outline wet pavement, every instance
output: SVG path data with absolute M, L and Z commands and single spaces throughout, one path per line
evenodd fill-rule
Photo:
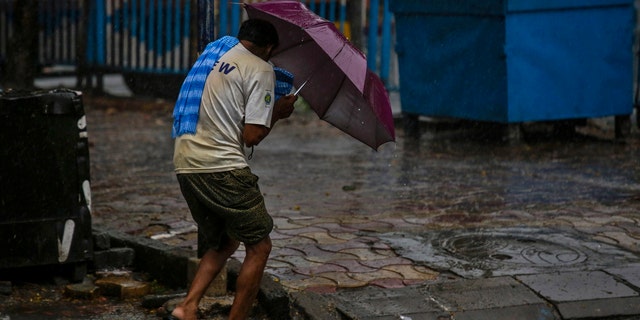
M 276 225 L 271 235 L 274 247 L 267 268 L 267 279 L 288 291 L 293 306 L 312 319 L 612 319 L 639 319 L 640 313 L 640 138 L 636 126 L 628 139 L 614 140 L 607 118 L 579 130 L 582 134 L 558 137 L 547 125 L 529 125 L 521 142 L 505 141 L 490 126 L 454 121 L 445 126 L 425 119 L 421 139 L 415 140 L 404 136 L 401 126 L 397 128 L 397 143 L 384 145 L 376 152 L 323 122 L 307 110 L 296 110 L 292 118 L 278 123 L 269 137 L 255 149 L 251 164 Z M 171 101 L 86 98 L 85 105 L 90 143 L 94 225 L 141 238 L 153 239 L 192 254 L 196 245 L 195 228 L 172 170 Z M 242 260 L 242 249 L 232 258 Z

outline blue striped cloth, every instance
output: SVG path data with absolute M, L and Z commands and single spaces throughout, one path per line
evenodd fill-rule
M 276 77 L 275 92 L 275 101 L 277 101 L 280 97 L 285 96 L 291 93 L 293 88 L 293 81 L 294 77 L 291 73 L 284 69 L 275 66 L 273 67 Z
M 172 137 L 175 138 L 184 134 L 195 134 L 199 115 L 199 108 L 206 80 L 216 61 L 229 50 L 239 43 L 239 40 L 230 36 L 225 36 L 217 40 L 208 44 L 189 72 L 183 83 L 173 111 L 173 120 Z M 289 72 L 281 68 L 274 67 L 274 71 L 276 75 L 275 96 L 275 102 L 282 96 L 287 95 L 293 90 L 293 75 Z
M 208 44 L 203 52 L 198 58 L 189 72 L 183 83 L 173 111 L 173 120 L 172 137 L 174 138 L 184 134 L 195 134 L 198 120 L 200 103 L 206 80 L 216 61 L 229 50 L 240 42 L 237 38 L 229 36 L 225 36 L 217 40 Z

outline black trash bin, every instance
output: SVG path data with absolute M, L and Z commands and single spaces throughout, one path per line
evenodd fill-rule
M 80 280 L 86 275 L 87 263 L 93 258 L 90 205 L 90 179 L 88 141 L 85 116 L 81 93 L 69 90 L 10 93 L 0 94 L 0 223 L 0 269 L 16 269 L 36 266 L 59 265 L 70 268 L 72 280 Z

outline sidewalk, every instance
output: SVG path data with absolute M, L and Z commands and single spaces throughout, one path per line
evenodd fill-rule
M 399 126 L 397 142 L 375 152 L 306 112 L 298 110 L 291 119 L 278 123 L 270 136 L 256 149 L 252 163 L 276 226 L 271 235 L 274 245 L 261 296 L 262 302 L 301 319 L 469 319 L 640 319 L 640 272 L 638 268 L 640 233 L 640 144 L 637 131 L 623 144 L 581 135 L 562 139 L 545 137 L 514 145 L 489 140 L 473 129 L 441 132 L 427 131 L 420 141 L 405 139 Z M 171 169 L 170 101 L 86 100 L 87 120 L 90 135 L 94 224 L 99 228 L 114 230 L 145 243 L 151 242 L 189 254 L 196 246 L 194 226 Z M 242 261 L 242 249 L 232 258 Z

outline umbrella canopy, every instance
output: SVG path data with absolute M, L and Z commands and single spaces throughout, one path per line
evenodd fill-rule
M 367 69 L 366 56 L 350 43 L 342 33 L 338 31 L 334 24 L 318 16 L 299 1 L 281 0 L 255 3 L 245 5 L 248 16 L 269 21 L 277 28 L 281 44 L 273 51 L 271 60 L 275 65 L 283 68 L 294 74 L 294 85 L 300 89 L 300 95 L 305 99 L 320 118 L 375 149 L 383 143 L 395 140 L 394 124 L 388 94 L 381 80 L 372 72 Z

